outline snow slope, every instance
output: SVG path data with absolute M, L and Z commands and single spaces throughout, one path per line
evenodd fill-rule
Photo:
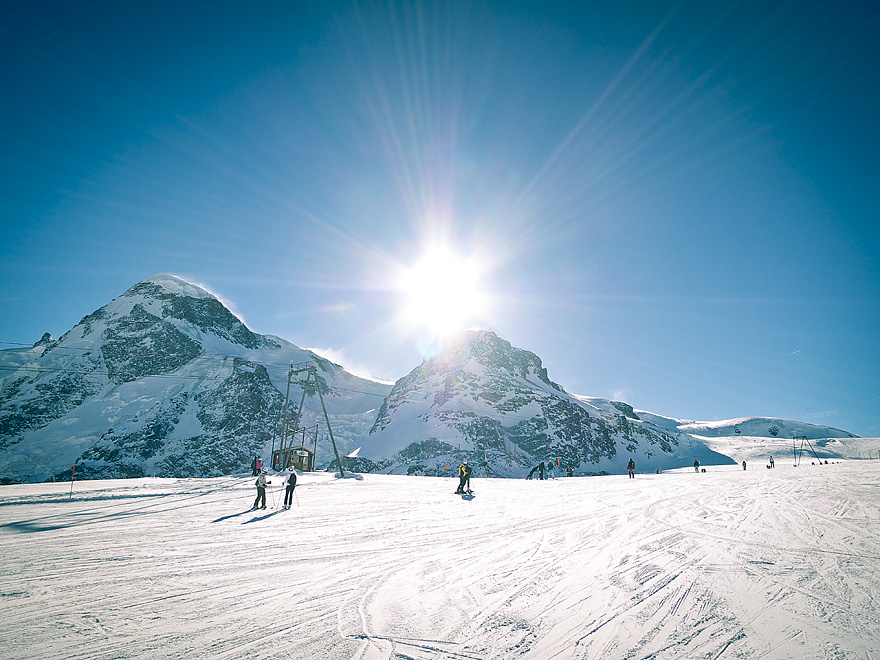
M 474 478 L 475 499 L 455 497 L 450 478 L 374 475 L 340 481 L 325 473 L 302 474 L 294 510 L 249 511 L 254 494 L 251 477 L 94 481 L 70 483 L 0 486 L 0 645 L 7 660 L 70 658 L 176 658 L 368 660 L 589 659 L 747 658 L 764 660 L 806 658 L 880 660 L 880 460 L 794 466 L 779 459 L 776 470 L 707 466 L 707 473 L 679 472 L 538 481 Z M 278 502 L 279 475 L 270 488 L 269 503 Z

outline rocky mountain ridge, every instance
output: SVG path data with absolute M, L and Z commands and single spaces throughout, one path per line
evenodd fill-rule
M 466 458 L 493 476 L 523 476 L 537 461 L 551 461 L 580 475 L 621 471 L 628 456 L 650 471 L 690 464 L 696 456 L 702 462 L 733 462 L 717 451 L 717 437 L 733 431 L 722 423 L 687 423 L 634 409 L 629 404 L 571 394 L 551 380 L 539 357 L 485 331 L 463 332 L 451 338 L 393 386 L 354 376 L 330 361 L 277 337 L 253 333 L 211 293 L 173 276 L 160 274 L 138 283 L 116 299 L 88 315 L 56 341 L 46 334 L 30 348 L 0 350 L 0 480 L 11 482 L 68 478 L 75 461 L 78 477 L 213 476 L 245 471 L 255 454 L 267 459 L 278 440 L 290 364 L 315 364 L 339 452 L 357 456 L 345 459 L 348 470 L 443 475 Z M 731 422 L 741 434 L 773 436 L 854 437 L 842 431 L 782 420 L 752 418 Z M 318 428 L 317 467 L 335 467 L 319 402 L 313 391 L 304 401 L 300 428 Z M 300 404 L 302 384 L 291 383 L 291 412 Z
M 0 351 L 0 479 L 37 481 L 68 477 L 75 461 L 80 478 L 151 476 L 214 476 L 242 471 L 256 454 L 267 458 L 278 430 L 290 363 L 316 364 L 321 391 L 333 390 L 338 409 L 347 411 L 331 419 L 341 440 L 367 431 L 373 420 L 365 413 L 377 407 L 390 387 L 349 374 L 338 365 L 276 337 L 254 334 L 213 295 L 174 276 L 158 275 L 137 284 L 116 299 L 87 316 L 55 342 L 45 335 L 32 349 Z M 301 425 L 312 426 L 323 420 L 316 397 L 306 397 Z
M 395 385 L 380 410 L 360 456 L 362 468 L 439 475 L 466 458 L 489 473 L 504 476 L 523 474 L 539 461 L 552 461 L 559 468 L 571 468 L 579 473 L 600 473 L 626 455 L 658 469 L 681 463 L 679 431 L 640 421 L 629 404 L 614 402 L 600 408 L 570 394 L 550 379 L 538 356 L 485 331 L 467 331 L 456 336 L 432 358 L 426 360 Z M 707 460 L 725 461 L 724 457 L 703 448 L 698 453 Z

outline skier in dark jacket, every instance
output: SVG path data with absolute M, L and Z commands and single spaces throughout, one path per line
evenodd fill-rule
M 540 462 L 538 468 L 539 473 L 539 477 L 540 481 L 545 479 L 545 464 L 542 460 L 542 462 Z
M 295 472 L 294 467 L 290 467 L 290 473 L 285 477 L 284 484 L 286 486 L 283 509 L 288 509 L 291 507 L 292 503 L 295 486 L 296 486 L 297 476 Z
M 459 469 L 460 482 L 456 491 L 456 494 L 469 493 L 471 492 L 470 487 L 470 483 L 471 469 L 466 460 L 465 460 Z
M 252 476 L 256 476 L 258 475 L 257 464 L 257 457 L 255 456 L 251 463 L 252 472 Z
M 628 475 L 629 473 L 629 478 L 634 478 L 634 472 L 635 466 L 634 462 L 632 458 L 631 457 L 627 465 Z
M 695 460 L 694 462 L 694 466 L 695 472 L 699 472 L 700 466 L 699 460 Z

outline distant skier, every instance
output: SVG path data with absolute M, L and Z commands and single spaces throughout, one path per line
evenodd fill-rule
M 284 500 L 283 509 L 288 509 L 291 507 L 297 479 L 297 476 L 293 466 L 290 467 L 290 473 L 285 478 L 283 482 L 284 486 L 286 487 Z
M 566 470 L 566 476 L 568 477 L 572 477 L 573 475 L 573 469 L 570 467 L 569 466 Z
M 775 468 L 775 464 L 772 455 L 769 457 L 769 461 L 770 467 L 771 469 Z
M 539 477 L 540 481 L 545 479 L 545 464 L 543 461 L 538 464 Z
M 629 478 L 634 478 L 634 474 L 635 464 L 632 458 L 630 458 L 627 467 Z
M 255 457 L 255 471 L 258 476 L 262 471 L 262 464 L 261 460 L 259 456 Z
M 252 476 L 257 476 L 259 472 L 258 473 L 257 466 L 257 457 L 255 456 L 252 461 L 251 464 L 252 472 Z
M 742 463 L 743 470 L 746 471 L 746 462 L 745 459 Z
M 271 481 L 266 481 L 266 471 L 261 469 L 261 472 L 257 478 L 255 485 L 257 489 L 257 496 L 254 502 L 253 509 L 261 508 L 266 510 L 266 488 L 267 484 L 271 484 Z M 263 504 L 259 507 L 260 502 Z
M 694 462 L 694 466 L 695 472 L 699 472 L 700 466 L 699 460 L 695 460 Z
M 526 478 L 528 480 L 532 479 L 532 477 L 537 470 L 538 470 L 538 466 L 536 465 L 531 469 Z
M 456 494 L 470 493 L 470 483 L 471 469 L 466 459 L 465 459 L 459 469 L 460 482 L 456 491 Z
M 554 474 L 555 467 L 554 463 L 552 460 L 547 463 L 547 479 L 555 479 L 555 472 Z

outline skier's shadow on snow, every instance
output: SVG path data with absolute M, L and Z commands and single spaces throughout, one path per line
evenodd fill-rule
M 249 509 L 247 510 L 221 517 L 212 521 L 214 523 L 220 522 L 243 515 L 251 514 L 255 509 Z M 245 524 L 266 519 L 277 514 L 280 511 L 273 511 L 262 516 L 245 521 L 241 524 Z
M 241 524 L 246 524 L 259 521 L 265 520 L 277 514 L 279 511 L 273 511 L 259 517 L 256 517 L 245 521 Z
M 238 516 L 245 515 L 252 512 L 254 509 L 250 509 L 225 516 L 219 518 L 212 521 L 214 523 L 221 522 Z

